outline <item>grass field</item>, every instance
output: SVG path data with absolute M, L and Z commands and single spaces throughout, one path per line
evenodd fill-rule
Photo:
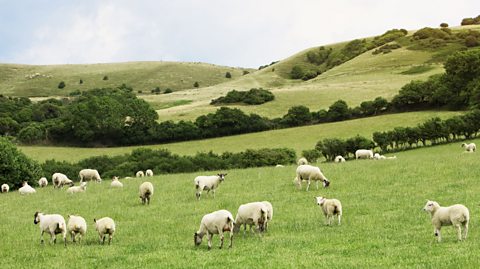
M 389 130 L 399 126 L 414 126 L 426 120 L 437 116 L 445 119 L 459 114 L 459 112 L 435 111 L 425 111 L 423 112 L 415 112 L 386 115 L 340 122 L 284 129 L 225 137 L 194 141 L 190 141 L 166 144 L 125 147 L 103 148 L 82 148 L 47 146 L 20 146 L 19 149 L 30 157 L 41 162 L 51 159 L 71 161 L 77 161 L 88 157 L 102 155 L 116 155 L 130 153 L 133 149 L 141 147 L 156 149 L 164 148 L 181 155 L 192 155 L 198 152 L 205 152 L 212 151 L 216 153 L 222 153 L 226 151 L 235 152 L 245 151 L 245 149 L 266 148 L 274 148 L 285 147 L 295 149 L 300 156 L 302 150 L 309 149 L 313 149 L 316 143 L 320 140 L 326 138 L 347 138 L 352 137 L 358 134 L 370 138 L 373 132 L 378 131 Z
M 2 268 L 158 268 L 394 268 L 478 268 L 480 256 L 479 210 L 480 188 L 478 181 L 480 170 L 476 169 L 480 155 L 463 153 L 458 143 L 397 153 L 397 161 L 348 161 L 344 164 L 320 164 L 322 170 L 331 181 L 330 189 L 296 190 L 292 183 L 295 167 L 230 170 L 225 182 L 220 185 L 215 199 L 204 194 L 198 203 L 194 195 L 193 178 L 202 173 L 188 174 L 161 175 L 150 178 L 156 189 L 150 206 L 141 206 L 137 193 L 142 179 L 125 179 L 123 189 L 109 189 L 109 179 L 100 184 L 90 183 L 85 194 L 67 195 L 64 190 L 54 190 L 51 185 L 30 196 L 22 196 L 15 192 L 0 195 L 0 225 Z M 206 240 L 199 248 L 193 247 L 193 232 L 197 231 L 202 215 L 220 209 L 227 209 L 235 215 L 239 205 L 247 202 L 269 200 L 274 205 L 274 215 L 268 232 L 261 237 L 247 234 L 235 236 L 233 249 L 217 249 L 219 238 L 214 236 L 214 249 L 207 251 Z M 39 244 L 39 227 L 33 224 L 33 215 L 38 209 L 46 213 L 78 214 L 86 218 L 89 226 L 84 242 L 76 245 L 69 241 L 66 249 L 61 245 Z M 436 243 L 429 215 L 421 211 L 426 199 L 436 200 L 442 205 L 461 203 L 470 208 L 471 217 L 469 238 L 463 242 L 456 242 L 456 234 L 452 226 L 442 229 L 443 243 Z M 319 195 L 336 198 L 343 202 L 343 225 L 330 227 L 324 226 L 324 218 L 313 199 Z M 117 230 L 112 245 L 99 245 L 92 219 L 110 215 L 117 222 Z

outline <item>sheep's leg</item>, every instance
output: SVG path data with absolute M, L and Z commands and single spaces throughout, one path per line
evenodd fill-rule
M 102 243 L 103 244 L 105 240 L 105 238 L 103 234 L 99 234 L 100 243 Z
M 466 223 L 463 223 L 463 239 L 464 241 L 467 237 L 468 231 L 468 222 L 464 222 Z
M 212 241 L 213 233 L 212 235 L 209 231 L 207 234 L 208 244 L 208 250 L 210 250 L 212 246 Z
M 221 241 L 219 249 L 222 249 L 224 242 L 224 236 L 222 228 L 217 229 L 218 231 L 218 233 L 220 237 L 220 243 Z
M 67 241 L 66 243 L 67 239 L 66 238 L 67 236 L 65 229 L 63 233 L 62 232 L 64 244 L 65 248 L 67 245 Z
M 50 235 L 51 239 L 50 238 L 50 243 L 56 244 L 56 237 L 54 232 L 50 231 Z
M 44 240 L 43 235 L 44 237 L 44 232 L 42 229 L 41 234 L 41 238 L 40 243 L 43 244 L 44 244 Z
M 70 234 L 71 236 L 72 242 L 76 242 L 75 235 L 75 234 L 72 230 Z
M 310 179 L 308 179 L 307 182 L 307 186 L 306 191 L 308 191 L 310 186 L 310 182 L 311 184 Z
M 319 187 L 319 182 L 320 181 L 316 180 L 316 187 L 317 191 Z
M 247 227 L 247 224 L 246 223 L 242 224 L 244 225 L 244 229 L 243 236 L 245 236 Z
M 109 240 L 108 244 L 110 245 L 113 238 L 113 234 L 109 234 Z
M 215 189 L 212 189 L 213 198 L 215 198 Z
M 457 230 L 457 237 L 460 242 L 462 239 L 462 234 L 461 227 L 460 223 L 457 223 L 455 226 Z
M 195 194 L 198 201 L 199 200 L 200 200 L 201 193 L 197 191 Z
M 341 225 L 341 215 L 337 215 L 338 219 L 338 225 Z
M 230 241 L 229 248 L 232 248 L 233 244 L 233 231 L 232 229 L 229 233 Z
M 440 228 L 435 228 L 434 232 L 435 234 L 436 237 L 437 235 L 437 241 L 440 242 L 441 242 L 441 235 Z

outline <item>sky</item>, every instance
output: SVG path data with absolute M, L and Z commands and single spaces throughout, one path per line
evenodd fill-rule
M 140 61 L 170 61 L 203 62 L 238 67 L 256 67 L 283 59 L 307 48 L 382 34 L 391 28 L 419 29 L 423 27 L 436 27 L 444 21 L 451 26 L 458 26 L 463 18 L 480 16 L 480 0 L 474 0 L 322 0 L 162 0 L 98 0 L 0 0 L 0 63 L 43 64 L 72 64 Z

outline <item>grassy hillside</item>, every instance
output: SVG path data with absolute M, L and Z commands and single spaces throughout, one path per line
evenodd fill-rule
M 471 168 L 478 165 L 480 154 L 464 154 L 458 144 L 453 144 L 399 153 L 395 161 L 353 161 L 342 164 L 322 164 L 321 168 L 332 183 L 329 189 L 296 190 L 292 183 L 295 167 L 230 170 L 225 182 L 220 185 L 215 199 L 204 194 L 198 203 L 194 198 L 193 178 L 201 173 L 190 174 L 160 175 L 149 179 L 156 187 L 151 206 L 141 206 L 137 193 L 141 179 L 124 180 L 124 189 L 109 189 L 110 180 L 106 180 L 100 184 L 89 183 L 86 194 L 67 195 L 64 190 L 54 190 L 51 185 L 30 196 L 21 196 L 16 192 L 1 194 L 0 251 L 2 255 L 2 268 L 31 268 L 33 260 L 35 268 L 58 268 L 67 266 L 71 268 L 197 268 L 201 267 L 216 268 L 315 268 L 476 268 L 479 264 L 480 234 L 478 230 L 478 205 L 480 189 L 478 182 L 480 170 Z M 236 235 L 232 249 L 218 250 L 219 237 L 214 235 L 212 251 L 207 251 L 206 241 L 198 248 L 194 247 L 192 238 L 204 214 L 220 209 L 227 209 L 235 215 L 239 205 L 247 202 L 268 200 L 274 205 L 274 216 L 267 233 L 260 237 L 252 235 Z M 73 214 L 84 216 L 89 224 L 85 241 L 75 246 L 70 240 L 66 249 L 61 245 L 39 245 L 39 227 L 33 224 L 33 213 L 38 210 L 48 213 Z M 436 244 L 429 215 L 419 210 L 425 205 L 425 199 L 433 199 L 444 205 L 461 203 L 469 207 L 471 215 L 470 233 L 466 241 L 457 243 L 455 230 L 451 226 L 442 228 L 443 242 Z M 343 210 L 342 226 L 324 226 L 324 218 L 312 197 L 321 195 L 342 200 Z M 99 245 L 92 219 L 110 215 L 116 222 L 117 230 L 112 245 Z M 76 154 L 75 150 L 64 154 Z
M 416 112 L 386 115 L 375 117 L 352 120 L 348 121 L 285 129 L 225 137 L 194 141 L 181 142 L 168 144 L 141 146 L 154 149 L 164 148 L 181 155 L 192 155 L 198 152 L 205 152 L 212 151 L 216 153 L 222 153 L 226 151 L 235 152 L 245 151 L 245 149 L 286 147 L 296 150 L 298 155 L 305 149 L 312 149 L 319 140 L 326 138 L 345 138 L 352 137 L 358 134 L 367 137 L 371 137 L 372 133 L 376 131 L 389 130 L 399 126 L 414 126 L 427 120 L 435 116 L 445 119 L 459 114 L 459 112 L 437 112 L 426 111 L 422 112 Z M 126 147 L 106 148 L 82 148 L 62 147 L 40 146 L 20 146 L 21 151 L 36 160 L 41 162 L 50 159 L 73 161 L 77 161 L 88 157 L 102 155 L 117 155 L 127 153 L 140 146 Z
M 253 71 L 248 69 L 235 68 L 202 63 L 164 62 L 128 62 L 126 63 L 95 64 L 57 65 L 32 65 L 0 64 L 0 94 L 18 96 L 64 96 L 75 90 L 85 90 L 98 87 L 114 87 L 124 83 L 143 93 L 150 93 L 152 89 L 159 87 L 162 92 L 168 87 L 174 90 L 192 89 L 194 82 L 198 81 L 201 87 L 209 86 L 228 81 L 224 74 L 228 71 L 232 74 L 232 79 L 242 76 L 244 70 Z M 58 89 L 59 81 L 64 81 L 67 86 L 63 89 Z M 37 73 L 41 76 L 31 78 L 27 77 Z M 108 76 L 108 80 L 103 80 L 104 76 Z M 79 84 L 80 80 L 83 80 L 83 84 Z

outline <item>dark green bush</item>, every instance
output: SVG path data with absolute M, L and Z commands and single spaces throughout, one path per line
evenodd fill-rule
M 233 90 L 228 92 L 226 96 L 220 97 L 216 99 L 212 100 L 210 104 L 214 105 L 221 104 L 244 103 L 250 105 L 257 105 L 265 103 L 274 100 L 274 94 L 269 91 L 261 88 L 257 89 L 253 88 L 248 91 L 239 91 Z
M 58 88 L 61 89 L 65 88 L 66 85 L 64 81 L 62 81 L 58 84 Z

